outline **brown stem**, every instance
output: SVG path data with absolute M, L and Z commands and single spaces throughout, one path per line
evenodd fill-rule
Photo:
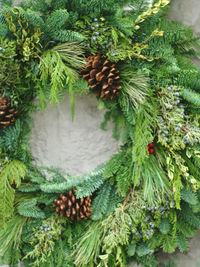
M 189 129 L 188 131 L 187 129 L 183 127 L 181 128 L 185 133 L 189 133 Z

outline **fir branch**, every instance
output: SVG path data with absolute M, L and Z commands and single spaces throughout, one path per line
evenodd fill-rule
M 37 205 L 37 198 L 32 198 L 32 199 L 22 202 L 18 205 L 17 210 L 19 214 L 25 217 L 30 217 L 34 218 L 43 219 L 46 217 L 44 212 L 39 209 L 36 205 Z
M 74 42 L 78 41 L 80 42 L 84 40 L 84 37 L 79 33 L 74 31 L 68 30 L 58 30 L 60 31 L 51 33 L 51 36 L 54 40 L 59 41 L 64 43 L 65 42 Z
M 49 32 L 53 32 L 58 29 L 60 29 L 65 25 L 69 18 L 69 14 L 66 9 L 57 9 L 59 10 L 54 10 L 47 19 L 46 23 L 47 31 Z
M 42 192 L 49 193 L 59 193 L 73 189 L 74 187 L 77 188 L 76 194 L 77 198 L 79 198 L 90 195 L 103 184 L 104 180 L 102 178 L 102 174 L 104 170 L 105 167 L 102 165 L 89 174 L 84 175 L 79 177 L 69 176 L 65 177 L 67 178 L 62 177 L 62 179 L 53 179 L 49 181 L 45 181 L 40 184 L 40 188 Z
M 99 167 L 90 174 L 83 177 L 84 183 L 81 183 L 80 186 L 77 186 L 76 197 L 78 198 L 82 198 L 90 195 L 96 190 L 104 183 L 104 179 L 102 177 L 103 172 L 105 168 L 105 166 L 103 165 Z
M 97 195 L 92 204 L 92 206 L 91 208 L 93 211 L 91 218 L 93 220 L 98 220 L 102 218 L 105 213 L 107 213 L 107 210 L 110 198 L 112 187 L 108 182 L 106 183 L 104 183 L 99 190 L 98 194 Z
M 103 177 L 108 179 L 109 178 L 116 181 L 118 190 L 119 190 L 121 196 L 125 197 L 128 191 L 131 184 L 132 170 L 132 159 L 130 151 L 130 148 L 127 149 L 126 145 L 119 154 L 114 155 L 108 163 L 107 162 L 106 168 L 103 174 Z
M 197 106 L 195 107 L 200 107 L 200 94 L 196 92 L 191 89 L 189 89 L 183 88 L 181 94 L 182 92 L 182 97 L 187 101 L 193 105 Z
M 195 193 L 194 193 L 190 187 L 188 188 L 184 187 L 181 191 L 181 199 L 182 199 L 186 202 L 191 205 L 196 205 L 198 203 L 198 199 Z
M 165 219 L 162 219 L 159 225 L 159 229 L 161 233 L 165 235 L 166 234 L 168 234 L 171 228 L 169 219 L 167 218 L 163 218 Z
M 182 234 L 178 233 L 176 236 L 176 240 L 179 250 L 183 253 L 188 251 L 189 247 L 189 245 L 187 241 L 185 236 Z

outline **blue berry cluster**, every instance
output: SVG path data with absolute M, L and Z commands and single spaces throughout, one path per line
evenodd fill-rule
M 94 54 L 97 53 L 102 53 L 100 54 L 106 53 L 112 47 L 113 43 L 112 35 L 111 33 L 111 29 L 106 22 L 105 18 L 101 17 L 102 18 L 95 18 L 90 20 L 90 22 L 86 21 L 82 22 L 83 23 L 78 22 L 76 27 L 79 31 L 82 30 L 81 32 L 86 36 L 85 41 L 82 43 L 85 48 Z M 82 27 L 82 29 L 79 28 Z
M 133 233 L 134 238 L 138 240 L 141 239 L 145 241 L 146 240 L 151 238 L 157 229 L 161 218 L 165 218 L 169 216 L 170 212 L 170 209 L 175 207 L 175 202 L 173 201 L 167 201 L 160 206 L 155 205 L 149 206 L 144 205 L 140 208 L 143 210 L 143 215 L 140 216 L 144 216 L 142 222 L 140 222 L 140 224 L 136 226 L 136 230 L 132 222 L 128 222 L 128 226 L 130 227 L 132 226 L 134 230 Z
M 166 88 L 162 88 L 158 93 L 160 94 L 160 113 L 158 117 L 158 142 L 162 143 L 165 146 L 171 145 L 170 146 L 177 150 L 184 149 L 186 145 L 194 145 L 198 144 L 199 140 L 199 134 L 196 128 L 195 129 L 191 127 L 192 123 L 190 118 L 186 113 L 184 106 L 182 102 L 181 93 L 181 89 L 176 86 L 172 85 Z
M 46 224 L 45 226 L 41 226 L 40 228 L 42 235 L 44 233 L 47 237 L 52 238 L 52 236 L 49 232 L 52 230 L 50 226 L 49 228 L 49 225 Z M 35 235 L 37 235 L 36 233 Z

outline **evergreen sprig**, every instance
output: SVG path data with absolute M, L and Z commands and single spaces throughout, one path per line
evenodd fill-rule
M 188 247 L 187 238 L 192 237 L 200 227 L 200 145 L 199 122 L 200 106 L 199 95 L 200 81 L 199 70 L 190 59 L 191 56 L 199 56 L 199 40 L 190 28 L 166 19 L 166 11 L 169 0 L 148 1 L 134 0 L 31 0 L 21 3 L 20 7 L 11 7 L 11 0 L 0 1 L 0 60 L 1 64 L 0 79 L 0 95 L 10 100 L 12 109 L 1 100 L 0 106 L 0 120 L 8 120 L 15 125 L 4 128 L 0 125 L 0 246 L 1 262 L 13 265 L 24 258 L 27 264 L 43 267 L 56 266 L 68 267 L 77 266 L 94 266 L 98 267 L 113 266 L 127 266 L 129 256 L 142 265 L 153 267 L 159 265 L 153 252 L 162 248 L 164 252 L 173 253 L 177 247 L 182 252 L 187 251 Z M 104 100 L 98 97 L 99 109 L 106 109 L 105 118 L 101 128 L 105 128 L 109 120 L 113 121 L 113 137 L 121 140 L 121 148 L 110 160 L 89 174 L 74 177 L 56 168 L 39 168 L 32 165 L 27 136 L 30 130 L 29 114 L 38 108 L 33 100 L 39 96 L 43 109 L 50 99 L 51 104 L 60 103 L 66 90 L 70 94 L 72 114 L 74 114 L 75 93 L 90 93 L 90 84 L 96 81 L 98 87 L 100 76 L 104 80 L 109 74 L 108 85 L 112 87 L 112 80 L 116 78 L 122 88 L 116 98 Z M 76 189 L 76 210 L 80 209 L 79 204 L 82 198 L 90 196 L 93 213 L 88 222 L 70 220 L 55 214 L 53 203 L 60 193 L 64 193 L 74 188 Z M 111 65 L 112 72 L 107 73 L 106 62 L 103 69 L 96 69 L 94 61 L 92 71 L 88 69 L 90 78 L 88 82 L 80 77 L 79 73 L 87 58 L 98 53 Z M 18 117 L 14 124 L 12 117 L 13 107 L 18 110 Z M 116 67 L 119 71 L 117 78 L 112 74 Z

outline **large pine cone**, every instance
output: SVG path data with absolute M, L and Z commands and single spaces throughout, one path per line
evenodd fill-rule
M 81 69 L 80 73 L 83 78 L 87 80 L 92 90 L 97 90 L 97 96 L 99 96 L 104 100 L 108 99 L 109 98 L 112 100 L 115 96 L 119 94 L 119 92 L 122 88 L 120 85 L 120 80 L 119 71 L 116 67 L 116 65 L 111 62 L 107 59 L 103 58 L 99 54 L 94 56 L 90 56 L 87 61 L 87 66 L 83 69 Z
M 5 128 L 9 126 L 9 125 L 13 125 L 15 121 L 16 115 L 17 117 L 18 111 L 13 107 L 11 107 L 11 105 L 9 101 L 4 97 L 1 94 L 0 97 L 0 126 L 1 128 Z
M 91 216 L 92 210 L 90 209 L 91 205 L 91 199 L 89 196 L 86 198 L 76 199 L 75 193 L 75 189 L 69 191 L 64 194 L 60 194 L 58 199 L 55 199 L 53 206 L 55 208 L 56 212 L 58 212 L 61 214 L 59 215 L 64 215 L 72 220 L 78 219 L 76 220 L 80 221 L 82 219 L 86 220 Z

